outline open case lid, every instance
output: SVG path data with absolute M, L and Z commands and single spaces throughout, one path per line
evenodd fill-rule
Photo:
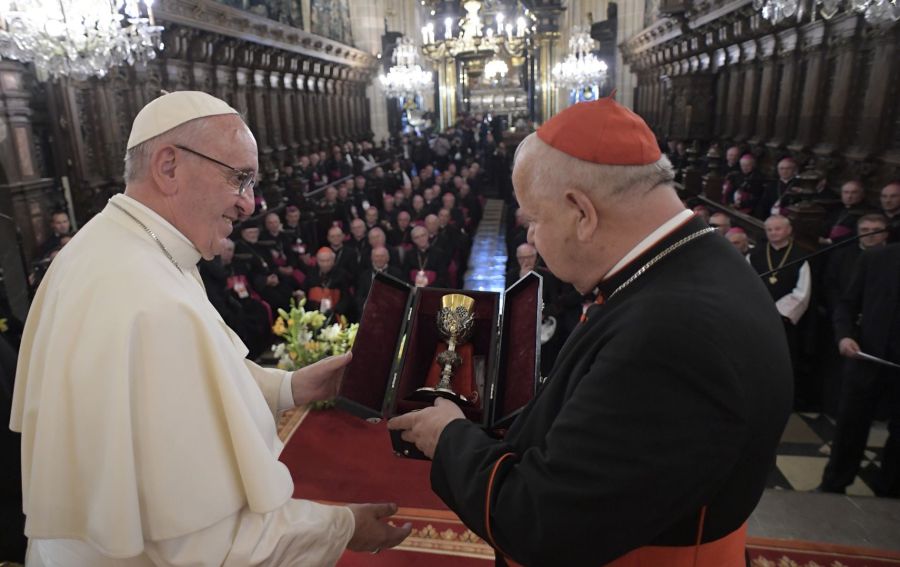
M 378 272 L 374 277 L 361 318 L 355 342 L 352 348 L 352 359 L 345 369 L 336 402 L 338 407 L 355 415 L 378 422 L 382 417 L 387 389 L 395 354 L 398 350 L 403 327 L 407 321 L 410 301 L 414 298 L 414 288 L 393 277 Z
M 542 314 L 542 277 L 532 270 L 507 289 L 502 304 L 499 355 L 495 388 L 491 396 L 491 418 L 490 429 L 506 429 L 535 395 L 539 381 L 540 365 L 540 338 Z

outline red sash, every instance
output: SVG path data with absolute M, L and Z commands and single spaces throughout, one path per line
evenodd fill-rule
M 714 541 L 690 546 L 649 546 L 638 548 L 605 565 L 605 567 L 746 567 L 745 551 L 747 526 L 745 522 L 741 527 L 724 537 Z M 502 561 L 510 567 L 521 567 L 521 565 L 504 556 Z
M 340 290 L 321 287 L 317 286 L 310 289 L 308 295 L 309 300 L 320 303 L 326 298 L 331 301 L 332 308 L 337 305 L 341 297 Z

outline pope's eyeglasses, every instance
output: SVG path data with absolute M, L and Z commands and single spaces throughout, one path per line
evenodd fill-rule
M 210 161 L 233 172 L 238 183 L 238 187 L 237 196 L 243 196 L 249 188 L 250 190 L 254 187 L 256 178 L 254 173 L 238 169 L 214 158 L 182 145 L 174 144 L 174 147 Z

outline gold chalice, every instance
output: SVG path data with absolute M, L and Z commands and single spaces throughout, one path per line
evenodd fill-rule
M 415 398 L 432 401 L 437 397 L 443 397 L 460 404 L 467 405 L 471 402 L 464 396 L 454 391 L 451 386 L 451 378 L 456 370 L 463 362 L 462 358 L 456 350 L 457 346 L 464 344 L 470 338 L 474 324 L 474 298 L 461 294 L 448 294 L 441 298 L 442 306 L 437 315 L 437 325 L 440 332 L 447 339 L 448 349 L 437 355 L 436 359 L 441 368 L 440 379 L 435 387 L 427 387 L 420 388 L 416 391 Z

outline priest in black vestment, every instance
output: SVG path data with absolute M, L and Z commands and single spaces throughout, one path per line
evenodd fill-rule
M 872 421 L 880 402 L 886 400 L 888 408 L 888 434 L 880 466 L 874 477 L 872 486 L 876 495 L 900 499 L 900 371 L 888 366 L 856 359 L 856 355 L 861 352 L 896 364 L 900 362 L 900 250 L 899 243 L 864 251 L 857 261 L 852 278 L 833 317 L 834 328 L 840 354 L 848 358 L 848 372 L 841 391 L 841 399 L 832 451 L 825 469 L 820 491 L 842 493 L 853 482 L 863 458 Z
M 775 271 L 762 278 L 782 319 L 791 355 L 795 381 L 795 409 L 805 410 L 817 408 L 821 402 L 821 393 L 818 378 L 810 375 L 805 359 L 802 355 L 800 326 L 801 320 L 808 309 L 811 297 L 811 272 L 808 262 L 789 265 L 804 255 L 793 238 L 792 228 L 789 218 L 779 215 L 772 215 L 765 222 L 767 243 L 756 247 L 747 258 L 758 274 Z
M 393 418 L 388 425 L 432 458 L 431 487 L 470 529 L 494 547 L 499 565 L 554 566 L 693 565 L 697 567 L 745 567 L 745 523 L 762 495 L 791 406 L 791 364 L 778 312 L 757 275 L 729 243 L 682 206 L 673 186 L 673 171 L 644 120 L 610 98 L 571 105 L 519 144 L 513 174 L 516 195 L 528 225 L 528 236 L 554 273 L 582 293 L 597 292 L 597 300 L 562 348 L 553 370 L 501 440 L 489 434 L 448 400 L 438 399 L 432 407 Z M 507 376 L 505 380 L 524 380 L 528 376 Z

